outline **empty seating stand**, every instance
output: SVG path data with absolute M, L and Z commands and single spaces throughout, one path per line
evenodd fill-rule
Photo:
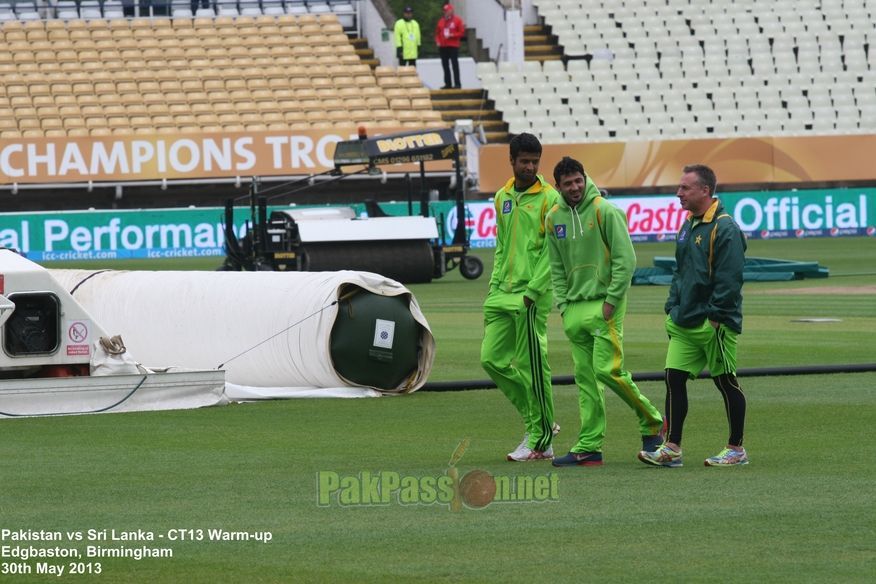
M 358 29 L 361 0 L 146 0 L 0 0 L 0 22 L 7 20 L 37 20 L 43 18 L 57 18 L 65 20 L 80 18 L 84 19 L 159 16 L 187 17 L 202 16 L 233 16 L 244 15 L 251 16 L 293 14 L 335 14 L 346 30 L 354 31 Z
M 512 133 L 530 129 L 555 142 L 615 141 L 715 137 L 874 133 L 876 122 L 876 5 L 866 0 L 640 0 L 532 0 L 539 14 L 558 38 L 568 64 L 479 64 L 478 73 L 498 109 L 503 111 Z
M 351 123 L 377 127 L 444 127 L 440 114 L 432 109 L 429 91 L 422 85 L 414 68 L 378 68 L 377 72 L 361 62 L 334 11 L 298 14 L 135 18 L 8 19 L 0 23 L 0 138 L 122 135 L 156 133 L 248 131 L 348 127 Z

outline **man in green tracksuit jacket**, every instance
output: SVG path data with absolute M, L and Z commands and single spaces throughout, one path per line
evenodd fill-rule
M 547 358 L 547 319 L 552 303 L 548 255 L 545 239 L 544 218 L 548 210 L 560 200 L 559 194 L 537 173 L 542 150 L 541 144 L 534 135 L 523 133 L 514 137 L 510 144 L 510 158 L 514 176 L 495 196 L 496 221 L 497 227 L 495 261 L 484 306 L 484 337 L 481 350 L 481 364 L 491 378 L 512 403 L 524 420 L 525 432 L 523 441 L 505 457 L 511 461 L 527 461 L 553 458 L 552 437 L 555 430 L 550 369 Z
M 553 459 L 553 466 L 597 466 L 603 463 L 602 450 L 605 434 L 605 406 L 603 384 L 615 392 L 638 416 L 644 450 L 656 449 L 662 442 L 663 417 L 639 390 L 624 366 L 623 341 L 623 325 L 627 302 L 626 297 L 637 261 L 628 230 L 626 216 L 620 209 L 605 201 L 594 182 L 586 175 L 580 162 L 565 156 L 554 169 L 554 179 L 563 199 L 548 212 L 546 223 L 553 287 L 558 307 L 562 315 L 564 330 L 571 343 L 580 408 L 581 428 L 578 440 L 567 455 Z
M 666 442 L 656 451 L 640 452 L 639 459 L 648 464 L 671 467 L 682 466 L 682 428 L 688 408 L 686 383 L 706 368 L 723 398 L 729 425 L 728 445 L 718 454 L 705 460 L 705 466 L 725 467 L 749 464 L 748 456 L 742 445 L 746 407 L 746 400 L 736 377 L 736 358 L 737 336 L 742 330 L 742 286 L 746 244 L 744 235 L 737 224 L 714 195 L 717 182 L 714 171 L 706 165 L 690 165 L 684 167 L 677 193 L 681 206 L 690 212 L 679 232 L 676 243 L 676 267 L 665 307 L 667 315 L 665 326 L 670 338 L 665 367 L 666 403 L 668 426 Z

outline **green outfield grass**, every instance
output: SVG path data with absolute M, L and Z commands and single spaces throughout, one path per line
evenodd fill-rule
M 197 541 L 30 543 L 35 546 L 172 547 L 173 559 L 103 559 L 101 576 L 69 576 L 83 582 L 504 582 L 627 582 L 660 580 L 694 582 L 870 582 L 876 570 L 876 522 L 872 500 L 876 448 L 869 432 L 876 410 L 876 373 L 743 378 L 749 405 L 746 444 L 753 462 L 742 469 L 704 469 L 701 461 L 723 447 L 727 432 L 722 399 L 708 380 L 691 384 L 683 469 L 652 469 L 634 459 L 639 444 L 634 417 L 614 395 L 608 395 L 608 431 L 603 468 L 553 469 L 546 463 L 507 464 L 502 457 L 518 443 L 522 430 L 509 403 L 495 390 L 435 393 L 371 400 L 290 400 L 187 411 L 8 420 L 0 420 L 0 529 L 147 531 L 167 535 L 170 529 L 271 531 L 271 543 Z M 783 283 L 750 283 L 745 286 L 745 332 L 740 338 L 739 367 L 873 362 L 876 319 L 876 273 L 876 251 L 874 238 L 750 242 L 749 255 L 818 261 L 831 268 L 832 278 Z M 552 480 L 557 496 L 547 501 L 495 502 L 484 508 L 452 512 L 446 502 L 431 503 L 425 489 L 418 504 L 341 505 L 338 493 L 328 493 L 328 506 L 318 506 L 319 475 L 352 481 L 364 472 L 386 472 L 417 479 L 443 477 L 456 445 L 467 436 L 471 443 L 457 466 L 460 477 L 477 468 L 511 480 Z M 484 379 L 478 360 L 485 278 L 469 283 L 454 272 L 432 284 L 411 286 L 438 339 L 433 380 Z M 626 328 L 627 362 L 633 372 L 661 370 L 665 341 L 661 321 L 665 287 L 635 287 L 631 292 Z M 575 387 L 555 388 L 557 419 L 564 426 L 555 447 L 562 452 L 573 443 L 578 422 Z M 555 314 L 550 321 L 550 357 L 555 374 L 570 374 L 572 363 Z M 132 263 L 126 269 L 213 269 L 219 261 L 169 264 Z M 672 244 L 637 245 L 641 265 L 650 265 L 653 255 L 672 255 Z M 662 409 L 663 389 L 660 383 L 642 383 L 642 391 Z M 840 318 L 838 323 L 808 324 L 791 322 L 806 315 Z M 11 582 L 47 581 L 54 576 L 0 576 Z M 810 288 L 832 287 L 829 293 L 813 294 Z M 490 252 L 477 251 L 490 268 Z
M 848 239 L 766 240 L 749 241 L 748 256 L 816 261 L 830 269 L 832 277 L 785 282 L 751 282 L 744 285 L 744 331 L 739 343 L 739 367 L 759 367 L 876 362 L 874 343 L 861 342 L 876 325 L 876 238 L 846 238 Z M 479 280 L 467 282 L 455 271 L 429 285 L 411 286 L 439 341 L 439 364 L 431 380 L 454 380 L 486 377 L 477 366 L 481 327 L 481 303 L 487 292 L 489 274 L 492 267 L 492 250 L 476 250 L 476 254 L 485 261 L 485 275 Z M 625 326 L 626 364 L 633 371 L 657 371 L 662 369 L 666 342 L 663 308 L 669 288 L 661 286 L 638 286 L 631 288 Z M 558 315 L 554 310 L 549 319 L 550 360 L 555 374 L 568 375 L 572 372 L 571 358 Z M 636 245 L 639 267 L 650 267 L 655 256 L 671 256 L 675 252 L 673 243 L 645 243 Z M 829 323 L 796 323 L 791 321 L 805 317 L 834 317 L 842 321 Z M 830 292 L 813 294 L 813 289 L 832 287 Z M 861 287 L 869 287 L 869 293 L 861 294 Z

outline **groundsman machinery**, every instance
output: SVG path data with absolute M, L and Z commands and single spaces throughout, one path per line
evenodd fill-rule
M 466 279 L 476 279 L 483 273 L 483 265 L 479 258 L 469 255 L 470 244 L 464 220 L 466 212 L 458 141 L 453 130 L 443 129 L 399 133 L 369 138 L 361 128 L 358 139 L 338 142 L 334 156 L 334 168 L 321 174 L 336 180 L 365 173 L 381 174 L 380 166 L 402 163 L 418 163 L 422 180 L 427 162 L 449 160 L 453 163 L 456 224 L 451 241 L 447 241 L 446 216 L 430 216 L 428 198 L 422 193 L 420 204 L 421 215 L 413 215 L 410 188 L 408 194 L 408 216 L 389 216 L 373 201 L 366 202 L 367 216 L 358 216 L 352 208 L 327 208 L 276 210 L 268 214 L 268 202 L 287 196 L 312 184 L 313 176 L 263 189 L 257 177 L 253 178 L 249 195 L 250 218 L 244 235 L 238 239 L 234 226 L 234 199 L 227 201 L 225 211 L 226 258 L 221 270 L 328 271 L 347 269 L 373 272 L 406 283 L 428 282 L 457 267 Z

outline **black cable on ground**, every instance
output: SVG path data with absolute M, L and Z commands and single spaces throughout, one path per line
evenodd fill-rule
M 819 365 L 791 367 L 768 367 L 741 369 L 737 371 L 737 377 L 748 377 L 842 373 L 851 373 L 872 372 L 876 371 L 876 363 L 868 363 L 866 364 Z M 420 391 L 460 391 L 474 389 L 494 389 L 497 385 L 491 380 L 469 380 L 442 382 L 430 382 L 425 384 Z M 633 373 L 633 380 L 637 382 L 646 381 L 662 381 L 664 377 L 664 371 L 657 372 Z M 573 376 L 552 376 L 552 385 L 571 385 L 575 384 Z M 699 375 L 699 378 L 709 378 L 708 373 L 704 372 Z
M 20 413 L 13 413 L 0 411 L 0 416 L 5 416 L 14 418 L 21 417 L 41 417 L 103 413 L 119 406 L 130 398 L 141 388 L 149 376 L 144 374 L 142 378 L 131 391 L 122 398 L 114 403 L 104 407 L 92 410 L 86 410 L 63 412 Z

